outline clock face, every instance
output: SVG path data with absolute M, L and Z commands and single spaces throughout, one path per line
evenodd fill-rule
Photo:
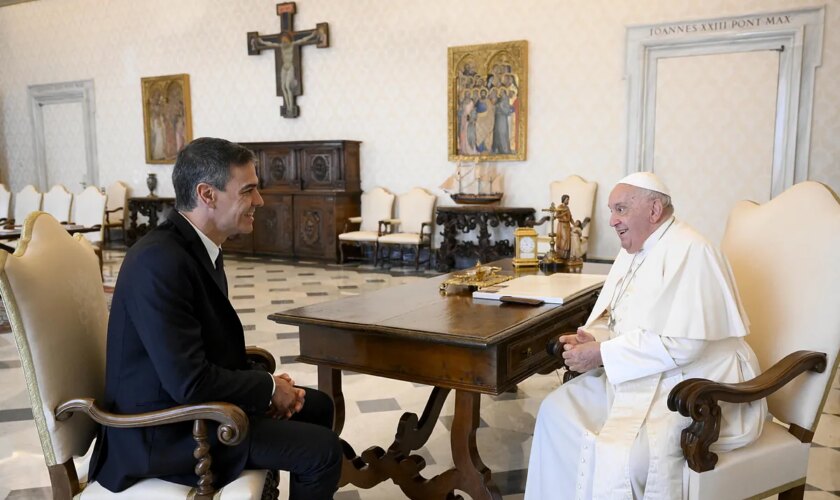
M 532 258 L 536 257 L 536 242 L 534 238 L 530 237 L 522 237 L 520 240 L 520 257 L 525 258 Z

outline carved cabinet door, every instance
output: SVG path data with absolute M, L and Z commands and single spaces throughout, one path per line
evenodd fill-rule
M 253 248 L 255 253 L 271 253 L 286 256 L 294 255 L 293 230 L 293 196 L 263 193 L 264 206 L 257 209 L 255 213 L 255 224 Z
M 260 188 L 266 190 L 272 190 L 295 191 L 300 189 L 300 177 L 294 148 L 289 147 L 276 146 L 272 147 L 268 147 L 260 151 L 258 157 L 258 173 L 261 183 Z
M 335 196 L 295 196 L 294 207 L 294 225 L 295 229 L 294 246 L 294 252 L 297 257 L 334 258 L 336 253 L 335 212 Z
M 324 190 L 343 189 L 345 185 L 340 158 L 340 150 L 335 147 L 318 146 L 304 148 L 300 151 L 302 190 Z

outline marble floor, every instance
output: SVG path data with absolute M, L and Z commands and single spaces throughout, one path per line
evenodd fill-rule
M 388 271 L 364 265 L 338 266 L 312 262 L 291 262 L 278 259 L 232 258 L 226 256 L 226 270 L 229 278 L 231 299 L 245 326 L 247 343 L 263 346 L 278 358 L 278 371 L 288 372 L 300 385 L 315 386 L 317 382 L 316 367 L 294 362 L 299 348 L 296 328 L 277 324 L 266 319 L 269 313 L 426 279 L 429 275 L 396 268 Z M 506 500 L 520 499 L 524 490 L 527 463 L 536 413 L 543 398 L 560 384 L 558 373 L 533 376 L 519 385 L 517 392 L 494 397 L 482 396 L 481 425 L 477 433 L 478 449 Z M 0 334 L 0 499 L 51 499 L 48 476 L 39 445 L 17 353 L 12 335 Z M 405 410 L 420 414 L 431 389 L 426 386 L 359 374 L 345 373 L 346 424 L 342 435 L 358 452 L 373 444 L 386 447 L 391 443 L 398 420 Z M 835 380 L 812 445 L 805 498 L 814 500 L 840 497 L 840 382 Z M 441 414 L 439 424 L 420 453 L 427 461 L 426 477 L 445 471 L 452 464 L 448 433 L 454 411 L 454 397 L 450 396 Z M 338 500 L 366 499 L 389 500 L 405 497 L 393 483 L 386 482 L 366 491 L 350 486 L 344 487 L 334 496 Z M 105 251 L 105 285 L 115 283 L 123 252 Z

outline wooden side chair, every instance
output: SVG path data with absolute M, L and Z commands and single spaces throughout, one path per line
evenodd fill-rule
M 550 184 L 550 201 L 558 205 L 562 202 L 563 195 L 569 195 L 569 208 L 572 215 L 574 224 L 580 224 L 579 247 L 577 255 L 584 257 L 588 250 L 588 242 L 597 189 L 597 183 L 593 181 L 588 181 L 577 175 L 572 175 L 561 181 L 555 181 Z
M 811 442 L 837 370 L 840 347 L 840 265 L 840 201 L 830 189 L 819 183 L 809 181 L 798 184 L 761 206 L 751 202 L 739 202 L 731 212 L 721 247 L 731 264 L 743 304 L 749 318 L 751 334 L 745 337 L 755 352 L 764 373 L 750 381 L 730 385 L 695 379 L 683 381 L 671 391 L 668 407 L 694 420 L 682 433 L 682 447 L 687 459 L 688 497 L 692 499 L 726 499 L 759 498 L 779 493 L 779 498 L 803 498 Z M 766 423 L 758 440 L 750 445 L 730 452 L 716 454 L 708 449 L 717 440 L 720 423 L 720 402 L 738 404 L 765 398 L 775 421 Z
M 103 239 L 106 244 L 112 240 L 111 234 L 111 230 L 119 228 L 124 236 L 124 224 L 127 207 L 128 188 L 127 185 L 120 181 L 116 181 L 107 188 L 106 194 L 107 196 L 106 206 Z
M 73 198 L 73 194 L 68 191 L 63 185 L 57 184 L 52 187 L 43 197 L 43 201 L 42 210 L 48 213 L 57 219 L 60 223 L 66 223 L 70 221 L 71 209 Z
M 421 188 L 415 188 L 407 193 L 400 195 L 397 200 L 397 218 L 386 222 L 385 234 L 379 237 L 379 246 L 385 249 L 387 255 L 390 261 L 391 247 L 396 246 L 400 249 L 400 255 L 402 261 L 403 249 L 407 246 L 414 247 L 415 255 L 415 270 L 419 270 L 420 249 L 425 247 L 429 249 L 429 257 L 426 263 L 430 268 L 431 254 L 431 236 L 436 196 Z
M 108 311 L 97 261 L 89 242 L 79 235 L 72 237 L 52 216 L 38 211 L 26 219 L 18 249 L 13 255 L 0 250 L 0 293 L 11 323 L 44 456 L 49 473 L 54 499 L 62 500 L 94 498 L 200 499 L 209 500 L 217 493 L 223 498 L 276 499 L 277 473 L 249 470 L 222 490 L 214 490 L 210 476 L 212 452 L 206 438 L 206 421 L 218 422 L 219 443 L 230 445 L 238 444 L 248 433 L 248 418 L 240 408 L 227 402 L 179 406 L 164 410 L 132 415 L 108 413 L 96 403 L 104 395 L 106 339 Z M 156 479 L 144 479 L 119 494 L 110 493 L 97 483 L 89 483 L 84 475 L 78 475 L 73 458 L 85 455 L 98 433 L 99 426 L 142 427 L 194 420 L 193 434 L 196 441 L 196 487 L 192 488 Z M 257 348 L 249 348 L 249 354 L 269 370 L 274 371 L 274 360 L 268 352 Z
M 11 194 L 4 184 L 0 183 L 0 225 L 4 225 L 7 224 L 10 216 L 11 202 Z
M 379 248 L 378 243 L 379 238 L 383 233 L 383 222 L 391 219 L 395 195 L 383 188 L 377 187 L 361 195 L 361 216 L 350 217 L 345 225 L 344 232 L 339 235 L 339 263 L 345 263 L 344 245 L 359 247 L 373 246 L 374 264 L 376 266 Z M 358 225 L 358 230 L 350 231 L 351 224 Z
M 28 215 L 32 212 L 41 210 L 42 194 L 35 189 L 33 185 L 27 185 L 14 195 L 14 206 L 12 224 L 22 225 Z

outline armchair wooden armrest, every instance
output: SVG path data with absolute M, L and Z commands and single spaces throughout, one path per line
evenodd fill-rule
M 105 218 L 108 223 L 109 221 L 109 217 L 111 213 L 115 213 L 123 211 L 123 207 L 117 207 L 109 210 L 105 210 Z
M 246 346 L 246 355 L 248 359 L 253 365 L 261 367 L 269 373 L 273 373 L 276 369 L 276 361 L 273 355 L 265 349 L 255 346 Z
M 351 224 L 361 225 L 362 220 L 361 216 L 356 216 L 354 217 L 349 217 L 347 221 L 345 223 L 343 233 L 346 233 L 351 232 L 350 229 Z
M 744 403 L 759 400 L 775 392 L 797 376 L 807 371 L 823 372 L 827 364 L 827 354 L 811 351 L 797 351 L 787 356 L 758 376 L 751 380 L 734 384 L 724 384 L 696 378 L 682 381 L 673 388 L 668 397 L 668 408 L 692 419 L 692 423 L 681 432 L 681 447 L 690 468 L 698 473 L 714 469 L 718 458 L 716 454 L 709 451 L 710 446 L 718 439 L 720 430 L 721 411 L 718 401 L 734 403 Z M 813 433 L 796 425 L 791 425 L 790 432 L 806 444 L 813 438 Z
M 379 221 L 378 232 L 378 236 L 381 236 L 387 234 L 393 233 L 395 225 L 400 223 L 399 219 L 385 219 Z
M 432 223 L 430 222 L 423 222 L 422 224 L 421 222 L 420 236 L 422 240 L 424 236 L 428 236 L 430 240 L 431 239 L 432 229 Z M 428 227 L 428 233 L 426 230 Z
M 193 455 L 197 461 L 195 470 L 198 477 L 196 492 L 196 498 L 210 498 L 216 490 L 212 486 L 213 476 L 210 468 L 212 461 L 210 454 L 210 445 L 207 439 L 206 419 L 219 422 L 217 433 L 220 443 L 231 446 L 241 443 L 248 433 L 249 421 L 244 411 L 235 405 L 228 403 L 214 402 L 191 405 L 183 405 L 157 411 L 135 414 L 114 414 L 101 409 L 93 398 L 80 398 L 67 401 L 59 405 L 55 411 L 56 419 L 60 422 L 69 418 L 76 412 L 82 412 L 101 425 L 122 428 L 134 428 L 168 424 L 194 420 L 193 435 L 196 445 Z M 64 471 L 68 468 L 64 465 L 59 465 Z

